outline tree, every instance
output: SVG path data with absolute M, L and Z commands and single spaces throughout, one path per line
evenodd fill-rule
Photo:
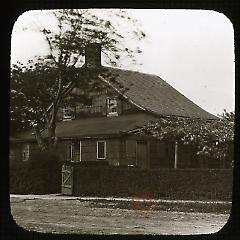
M 92 43 L 97 43 L 101 44 L 107 63 L 116 66 L 124 56 L 135 61 L 134 54 L 142 52 L 138 47 L 132 48 L 123 44 L 123 39 L 129 39 L 129 35 L 138 40 L 144 39 L 145 33 L 136 27 L 136 21 L 127 15 L 126 11 L 120 10 L 112 13 L 116 18 L 127 23 L 124 27 L 132 25 L 132 30 L 127 32 L 125 35 L 119 30 L 125 28 L 116 28 L 116 22 L 113 23 L 107 19 L 97 16 L 94 11 L 69 9 L 71 10 L 60 10 L 47 12 L 56 20 L 56 26 L 52 29 L 43 26 L 39 29 L 45 38 L 49 51 L 47 56 L 39 57 L 35 60 L 30 60 L 27 65 L 17 64 L 12 67 L 11 78 L 11 119 L 16 121 L 18 115 L 25 127 L 30 123 L 34 125 L 37 139 L 42 150 L 56 145 L 57 139 L 55 134 L 58 109 L 65 98 L 71 91 L 76 79 L 81 82 L 82 89 L 92 85 L 99 80 L 98 76 L 101 70 L 99 69 L 89 71 L 87 66 L 79 68 L 82 64 L 85 53 L 85 46 Z M 43 140 L 41 134 L 41 128 L 45 126 L 48 130 L 48 144 L 46 145 Z M 104 80 L 108 81 L 106 73 Z M 23 126 L 20 123 L 18 127 Z
M 229 112 L 228 113 L 226 109 L 224 109 L 223 113 L 219 115 L 218 116 L 222 119 L 229 120 L 227 121 L 234 122 L 235 120 L 235 112 L 233 111 Z
M 191 119 L 193 118 L 175 117 L 162 118 L 155 122 L 151 122 L 146 125 L 140 132 L 140 134 L 150 135 L 155 137 L 158 139 L 172 140 L 181 142 L 184 144 L 195 146 L 197 149 L 197 154 L 200 156 L 206 156 L 218 159 L 220 161 L 233 161 L 233 151 L 234 129 L 234 112 L 230 113 L 224 112 L 222 117 L 217 120 Z

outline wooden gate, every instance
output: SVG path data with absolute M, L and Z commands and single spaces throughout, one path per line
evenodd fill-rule
M 63 164 L 62 167 L 62 180 L 61 189 L 61 193 L 67 195 L 72 195 L 73 193 L 73 166 Z

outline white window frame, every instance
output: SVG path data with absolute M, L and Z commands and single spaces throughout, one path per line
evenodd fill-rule
M 74 141 L 72 141 L 70 147 L 71 151 L 70 149 L 70 156 L 71 162 L 78 162 L 82 161 L 82 155 L 81 157 L 82 153 L 82 142 L 81 141 L 77 141 L 79 142 L 79 159 L 77 160 L 73 160 L 73 147 Z
M 64 105 L 63 108 L 63 118 L 64 120 L 68 120 L 72 119 L 72 117 L 70 113 L 71 111 L 69 110 L 71 110 L 69 105 Z
M 28 161 L 30 156 L 30 148 L 29 144 L 25 144 L 23 145 L 22 154 L 22 161 Z
M 107 98 L 107 110 L 108 114 L 106 115 L 111 116 L 118 116 L 117 107 L 118 104 L 117 99 L 113 98 Z M 114 106 L 111 106 L 111 101 L 114 101 L 115 102 Z
M 101 160 L 106 159 L 106 141 L 102 140 L 98 141 L 97 142 L 97 159 Z M 102 158 L 99 157 L 99 148 L 98 150 L 99 146 L 99 143 L 103 143 L 102 142 L 104 143 L 104 157 Z

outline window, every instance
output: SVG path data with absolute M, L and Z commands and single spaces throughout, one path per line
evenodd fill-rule
M 117 108 L 116 107 L 112 107 L 111 110 L 112 114 L 113 113 L 117 112 Z
M 107 98 L 107 108 L 108 116 L 116 116 L 118 115 L 117 110 L 117 101 L 118 100 L 114 99 Z
M 71 110 L 69 106 L 68 105 L 64 105 L 63 108 L 63 119 L 66 120 L 71 119 L 71 113 L 70 115 L 71 111 Z
M 81 161 L 81 141 L 74 141 L 70 144 L 69 149 L 69 158 L 70 158 L 72 162 L 76 162 Z
M 106 159 L 106 142 L 104 141 L 97 141 L 97 159 Z
M 29 144 L 25 144 L 23 147 L 22 152 L 22 160 L 24 161 L 28 161 L 29 159 L 30 152 L 29 149 Z

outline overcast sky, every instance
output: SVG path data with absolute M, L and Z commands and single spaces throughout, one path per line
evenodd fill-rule
M 217 12 L 205 10 L 152 10 L 141 9 L 137 10 L 129 10 L 132 15 L 141 22 L 142 28 L 148 37 L 142 42 L 138 43 L 144 53 L 137 58 L 143 65 L 133 65 L 126 67 L 129 69 L 158 75 L 183 94 L 204 109 L 216 115 L 222 113 L 224 108 L 230 111 L 234 110 L 235 89 L 234 72 L 234 34 L 233 27 L 229 19 L 224 15 Z M 36 27 L 39 21 L 36 12 L 31 11 L 25 13 L 19 17 L 13 28 L 12 36 L 11 57 L 11 62 L 21 61 L 23 62 L 32 58 L 36 55 L 42 55 L 46 46 L 44 40 L 39 32 L 31 29 Z M 102 14 L 105 10 L 99 10 Z

